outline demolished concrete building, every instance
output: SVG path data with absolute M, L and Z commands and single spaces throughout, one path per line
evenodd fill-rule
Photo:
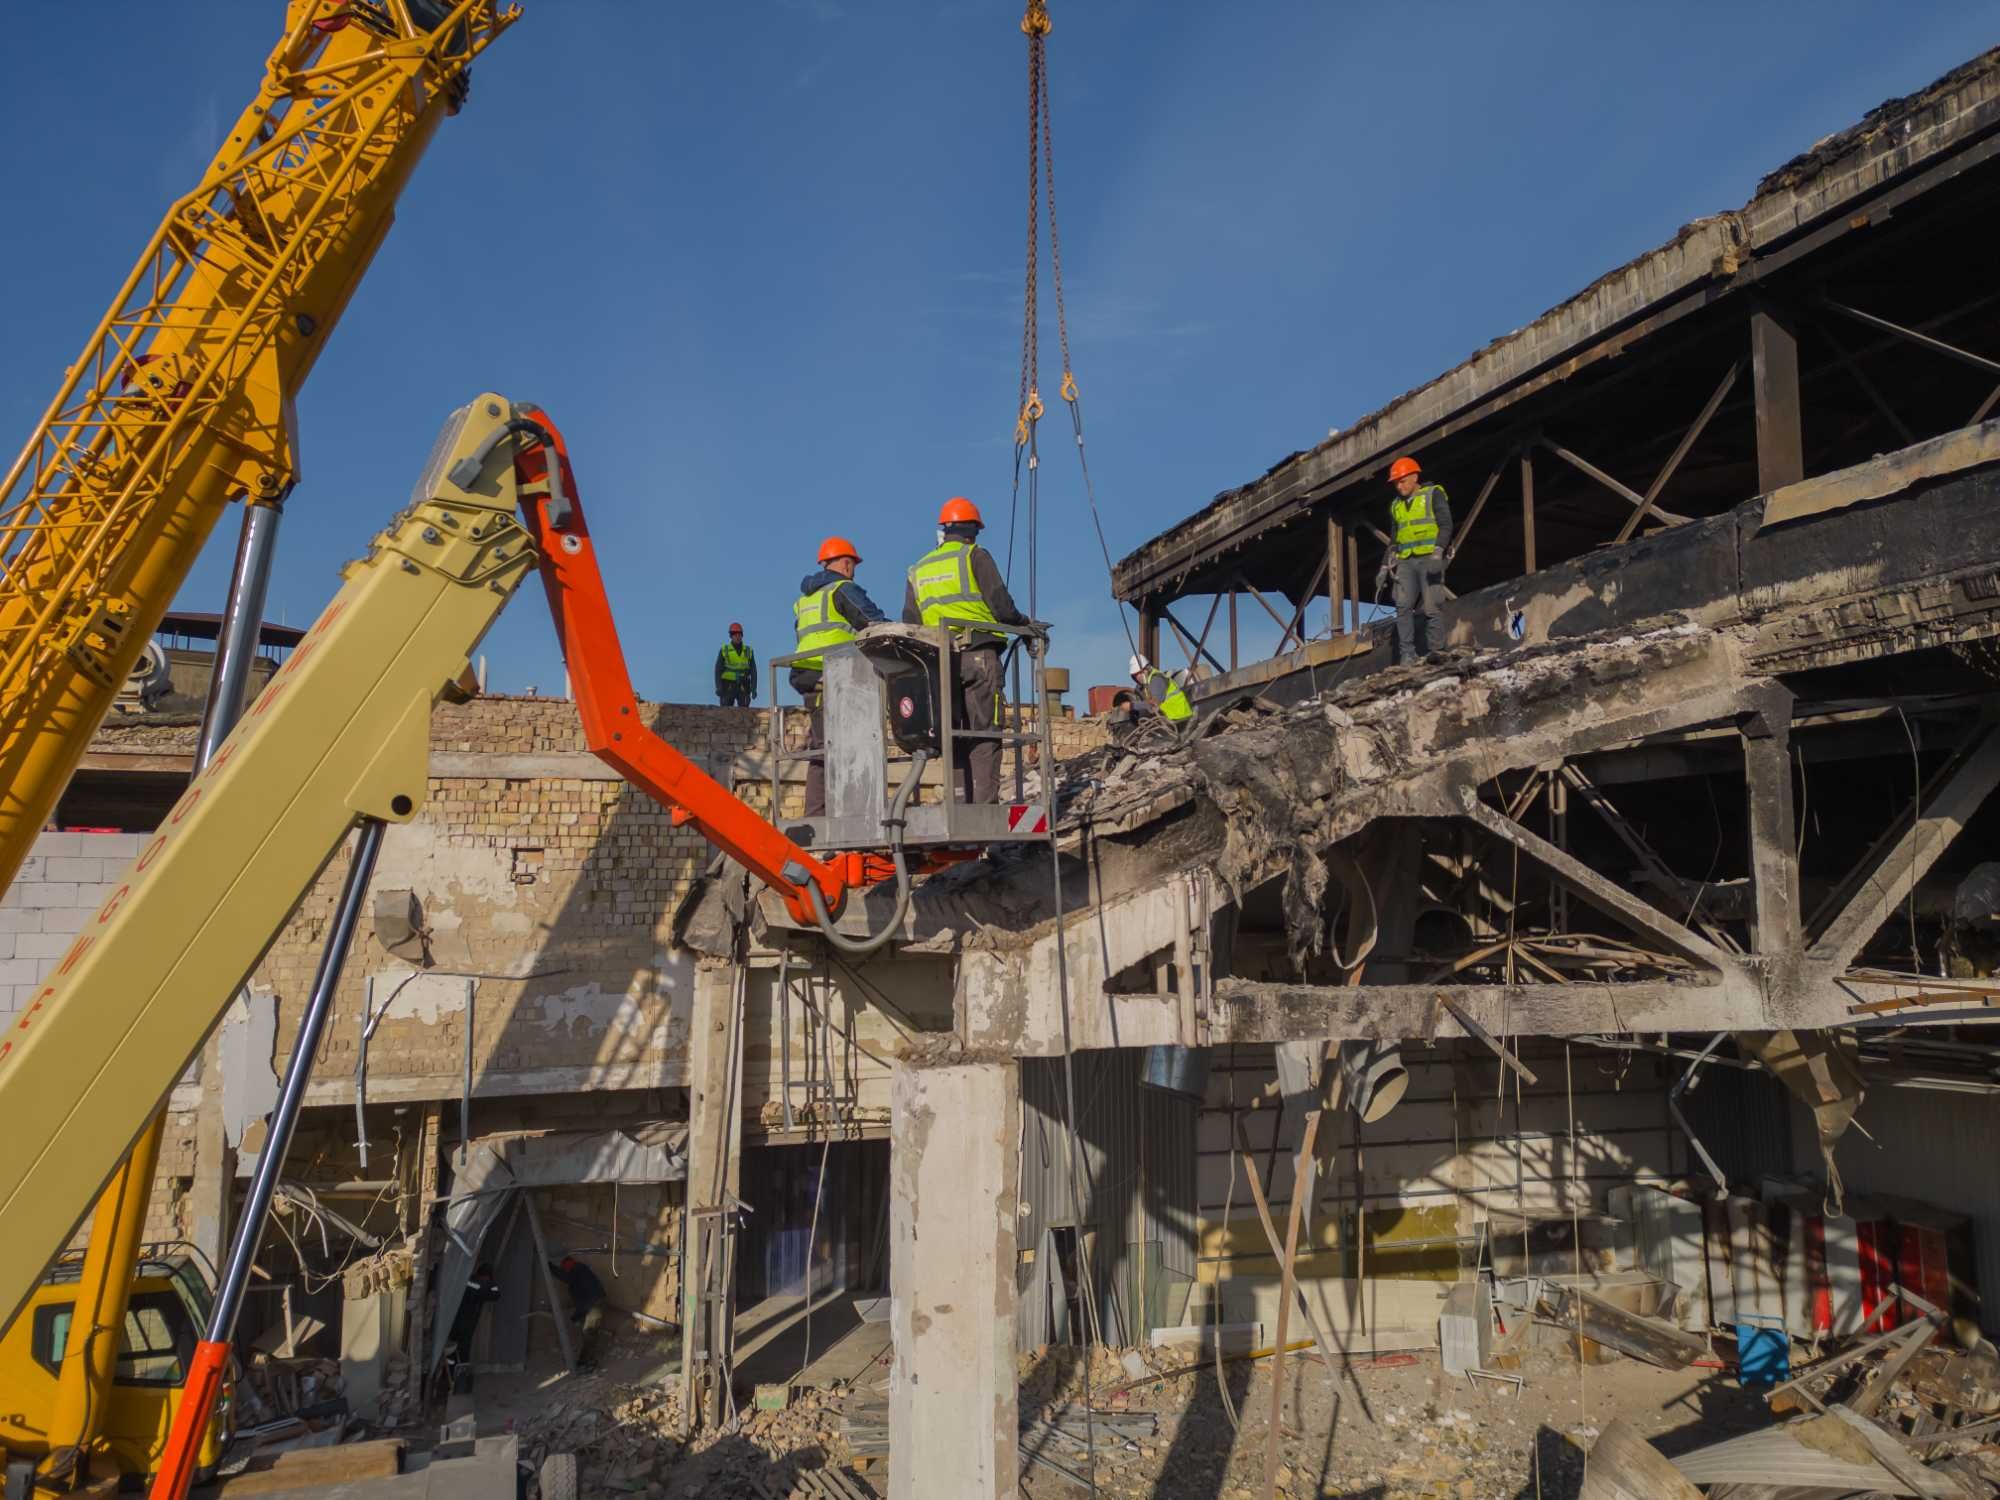
M 367 962 L 352 965 L 287 1186 L 293 1271 L 263 1321 L 312 1317 L 336 1332 L 354 1390 L 391 1403 L 437 1357 L 453 1178 L 524 1141 L 612 1131 L 653 1165 L 629 1184 L 581 1145 L 457 1255 L 496 1261 L 507 1299 L 472 1358 L 498 1371 L 527 1363 L 561 1318 L 537 1265 L 560 1251 L 586 1258 L 621 1308 L 681 1329 L 679 1376 L 689 1407 L 722 1421 L 764 1343 L 785 1385 L 816 1383 L 783 1341 L 815 1309 L 863 1339 L 828 1380 L 887 1375 L 891 1495 L 1010 1496 L 1020 1475 L 1018 1352 L 1088 1341 L 1131 1346 L 1217 1322 L 1280 1337 L 1292 1308 L 1346 1352 L 1433 1347 L 1454 1286 L 1538 1270 L 1548 1225 L 1579 1274 L 1632 1264 L 1633 1191 L 1681 1185 L 1722 1215 L 1802 1190 L 1848 1222 L 1872 1196 L 1922 1200 L 1946 1240 L 1959 1311 L 2000 1332 L 2000 1186 L 1985 1138 L 2000 1051 L 1984 1041 L 2000 954 L 2000 873 L 1990 861 L 2000 750 L 2000 333 L 1983 248 L 2000 203 L 2000 52 L 1882 109 L 1767 177 L 1744 208 L 1698 222 L 1516 333 L 1142 545 L 1114 573 L 1153 657 L 1181 650 L 1203 715 L 1191 736 L 1156 741 L 1061 725 L 1054 835 L 926 878 L 887 949 L 845 958 L 583 752 L 572 709 L 558 700 L 487 699 L 437 711 L 429 804 L 385 849 Z M 236 1161 L 252 1152 L 340 870 L 328 870 L 175 1100 L 160 1231 L 219 1247 Z M 44 849 L 5 899 L 18 983 L 31 984 L 125 840 L 164 812 L 187 774 L 192 727 L 135 715 L 101 734 L 59 817 Z M 1463 505 L 1441 658 L 1397 667 L 1364 592 L 1391 459 L 1414 449 Z M 767 806 L 774 791 L 761 713 L 662 707 L 665 732 Z M 1401 1098 L 1373 1120 L 1348 1106 L 1397 1072 Z M 858 934 L 890 916 L 885 893 L 842 918 Z M 1279 632 L 1260 656 L 1243 619 L 1254 608 Z

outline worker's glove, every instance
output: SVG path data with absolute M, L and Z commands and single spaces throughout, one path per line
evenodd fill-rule
M 1390 583 L 1394 574 L 1394 560 L 1390 555 L 1385 553 L 1376 575 L 1375 586 L 1378 593 Z

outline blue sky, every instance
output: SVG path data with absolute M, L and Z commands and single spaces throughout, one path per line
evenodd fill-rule
M 788 649 L 794 588 L 825 532 L 854 536 L 866 557 L 861 577 L 894 612 L 903 568 L 929 546 L 938 501 L 963 492 L 1005 517 L 1019 360 L 1024 209 L 1025 60 L 1016 0 L 524 0 L 525 16 L 477 68 L 468 109 L 443 124 L 372 270 L 300 399 L 305 477 L 289 506 L 270 613 L 306 623 L 408 488 L 445 412 L 483 388 L 541 402 L 565 425 L 642 695 L 703 701 L 725 622 L 739 617 L 764 656 Z M 1998 39 L 1990 5 L 1814 3 L 1644 7 L 1052 0 L 1051 68 L 1071 331 L 1100 503 L 1114 556 L 1535 315 L 1696 216 L 1741 204 L 1761 173 L 1890 96 L 1916 89 Z M 0 256 L 14 311 L 0 377 L 0 436 L 11 451 L 25 436 L 169 200 L 189 187 L 251 92 L 284 13 L 279 0 L 170 5 L 10 5 L 10 86 L 0 93 L 0 181 L 14 206 Z M 1126 649 L 1060 421 L 1046 425 L 1040 607 L 1078 684 L 1117 678 Z M 559 690 L 561 665 L 537 590 L 527 589 L 485 643 L 493 688 Z M 182 607 L 219 608 L 236 521 L 232 511 L 188 582 Z M 1059 379 L 1053 318 L 1044 331 L 1046 391 Z

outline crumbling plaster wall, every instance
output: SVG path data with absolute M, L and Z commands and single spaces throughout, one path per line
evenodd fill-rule
M 368 912 L 342 980 L 308 1103 L 351 1108 L 362 1015 L 371 995 L 388 1008 L 368 1052 L 368 1098 L 386 1104 L 459 1096 L 470 1030 L 474 1097 L 487 1098 L 684 1085 L 694 964 L 671 943 L 672 916 L 714 854 L 709 844 L 587 754 L 573 703 L 561 699 L 485 697 L 434 711 L 428 800 L 410 823 L 391 828 L 373 888 L 413 890 L 423 906 L 431 965 L 427 972 L 383 951 Z M 25 1002 L 145 842 L 137 831 L 46 833 L 0 904 L 0 1016 Z M 344 849 L 321 875 L 252 975 L 253 1006 L 276 1004 L 275 1037 L 267 1014 L 223 1019 L 248 1066 L 268 1070 L 230 1093 L 248 1154 L 263 1137 L 255 1117 L 286 1061 L 348 859 Z M 694 705 L 641 705 L 655 729 L 761 809 L 768 805 L 767 714 Z M 835 990 L 837 1091 L 858 1124 L 887 1129 L 889 1059 L 908 1026 Z M 189 1233 L 200 1081 L 198 1061 L 174 1094 L 147 1234 L 172 1239 Z M 777 1009 L 760 1012 L 746 1076 L 746 1108 L 776 1121 L 781 1069 Z M 107 722 L 92 745 L 101 752 L 191 754 L 193 723 Z M 1060 719 L 1051 728 L 1059 759 L 1104 742 L 1103 721 Z M 649 1274 L 631 1305 L 655 1313 L 672 1304 L 671 1285 Z M 811 1015 L 792 1007 L 793 1055 L 803 1077 Z M 783 812 L 800 810 L 800 767 L 784 776 Z M 578 1189 L 592 1199 L 586 1219 L 609 1221 L 608 1190 Z M 627 1226 L 633 1244 L 668 1241 L 636 1220 Z M 644 1204 L 620 1201 L 621 1217 L 644 1213 Z M 921 992 L 901 999 L 920 1009 Z
M 13 883 L 0 898 L 0 1025 L 33 1000 L 33 994 L 93 914 L 116 888 L 116 876 L 144 845 L 143 834 L 120 832 L 52 831 L 41 834 Z M 185 1239 L 191 1227 L 188 1194 L 194 1170 L 196 1127 L 192 1093 L 184 1093 L 170 1111 L 145 1229 L 147 1240 Z

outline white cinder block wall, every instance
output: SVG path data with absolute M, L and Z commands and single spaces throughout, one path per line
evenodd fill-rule
M 115 889 L 124 869 L 142 850 L 150 835 L 139 833 L 44 832 L 11 886 L 0 900 L 0 1013 L 13 1014 L 31 1003 L 36 988 L 74 941 L 75 936 Z

